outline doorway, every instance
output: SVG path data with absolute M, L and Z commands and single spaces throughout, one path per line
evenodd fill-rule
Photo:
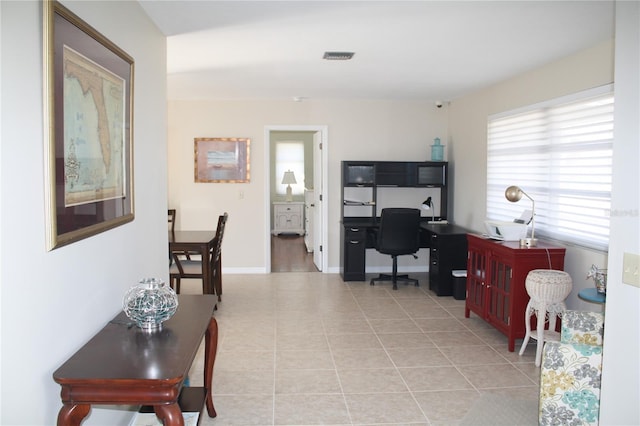
M 265 126 L 265 168 L 266 174 L 269 178 L 265 179 L 267 198 L 266 196 L 265 214 L 267 226 L 267 234 L 265 251 L 266 255 L 265 264 L 268 272 L 272 272 L 272 255 L 278 256 L 288 249 L 296 249 L 291 246 L 283 245 L 288 243 L 300 245 L 300 249 L 308 252 L 307 247 L 312 248 L 311 253 L 308 257 L 312 259 L 312 263 L 318 271 L 327 271 L 327 253 L 324 249 L 327 245 L 326 220 L 328 214 L 326 205 L 323 201 L 327 195 L 323 193 L 327 187 L 327 126 L 307 126 L 291 125 L 289 126 Z M 303 139 L 307 141 L 304 155 L 306 159 L 305 163 L 310 163 L 296 180 L 297 187 L 292 196 L 287 198 L 297 204 L 296 208 L 302 208 L 306 216 L 303 220 L 307 225 L 297 238 L 293 235 L 281 234 L 282 238 L 278 238 L 278 246 L 273 245 L 272 236 L 274 225 L 274 202 L 282 204 L 285 200 L 284 186 L 281 182 L 282 177 L 276 175 L 278 171 L 283 173 L 282 164 L 276 164 L 276 157 L 275 150 L 277 141 L 293 142 Z M 276 268 L 280 270 L 287 270 L 287 265 Z M 286 141 L 289 134 L 291 141 Z M 309 229 L 309 235 L 304 236 Z M 304 191 L 305 188 L 311 191 Z
M 317 272 L 318 270 L 313 261 L 313 253 L 308 252 L 304 242 L 304 237 L 294 234 L 282 234 L 278 235 L 271 235 L 271 273 L 288 272 Z

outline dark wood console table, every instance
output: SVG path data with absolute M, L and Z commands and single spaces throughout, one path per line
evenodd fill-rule
M 99 404 L 118 405 L 141 405 L 152 406 L 158 418 L 166 425 L 185 425 L 179 402 L 183 384 L 204 336 L 205 339 L 204 393 L 208 415 L 215 418 L 216 414 L 213 404 L 211 383 L 218 338 L 218 326 L 213 314 L 216 303 L 215 295 L 179 295 L 179 308 L 174 316 L 164 323 L 162 329 L 151 333 L 142 330 L 136 326 L 121 312 L 55 372 L 52 377 L 61 387 L 61 398 L 64 406 L 59 411 L 57 425 L 79 425 L 88 414 L 92 405 Z M 198 392 L 186 392 L 193 395 Z

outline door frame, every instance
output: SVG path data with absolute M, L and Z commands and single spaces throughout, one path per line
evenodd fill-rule
M 328 234 L 327 230 L 328 212 L 328 125 L 266 125 L 264 128 L 264 156 L 265 178 L 265 193 L 266 193 L 264 209 L 265 225 L 265 269 L 267 273 L 271 273 L 271 231 L 270 227 L 271 219 L 271 163 L 270 159 L 271 145 L 270 133 L 273 131 L 298 131 L 319 133 L 322 145 L 321 172 L 321 178 L 322 198 L 320 220 L 321 220 L 322 270 L 323 273 L 328 273 Z M 314 157 L 314 170 L 318 163 L 318 159 Z M 314 189 L 316 184 L 314 181 Z

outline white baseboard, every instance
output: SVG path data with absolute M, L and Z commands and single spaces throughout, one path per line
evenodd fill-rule
M 261 267 L 251 268 L 239 267 L 241 268 L 227 268 L 223 267 L 222 274 L 266 274 L 266 268 Z M 427 273 L 429 269 L 422 266 L 413 266 L 411 267 L 405 267 L 399 268 L 398 273 Z M 386 273 L 391 273 L 391 266 L 373 266 L 371 267 L 367 267 L 365 272 L 373 274 Z M 336 274 L 340 273 L 340 267 L 331 267 L 324 271 L 324 273 Z
M 262 267 L 252 268 L 247 268 L 243 267 L 239 268 L 225 268 L 223 265 L 222 271 L 223 275 L 226 274 L 266 274 L 266 268 Z
M 424 266 L 406 266 L 398 268 L 398 274 L 417 273 L 424 273 L 428 272 L 428 268 Z M 374 273 L 378 274 L 383 273 L 391 273 L 391 266 L 374 266 L 370 267 L 366 267 L 365 273 Z

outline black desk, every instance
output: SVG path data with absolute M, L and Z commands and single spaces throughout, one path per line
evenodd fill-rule
M 449 296 L 453 295 L 453 283 L 452 270 L 467 270 L 467 240 L 466 236 L 469 231 L 465 228 L 456 225 L 448 224 L 444 225 L 421 223 L 421 229 L 428 234 L 430 251 L 429 260 L 429 289 L 433 291 L 439 296 Z
M 429 288 L 439 296 L 448 296 L 453 295 L 451 271 L 455 269 L 466 269 L 467 251 L 466 235 L 468 230 L 458 226 L 450 224 L 443 225 L 427 224 L 428 217 L 421 223 L 420 238 L 420 248 L 430 248 L 429 283 Z M 375 235 L 380 221 L 369 218 L 344 218 L 341 228 L 341 259 L 340 272 L 344 281 L 365 281 L 366 255 L 366 248 L 375 248 Z

